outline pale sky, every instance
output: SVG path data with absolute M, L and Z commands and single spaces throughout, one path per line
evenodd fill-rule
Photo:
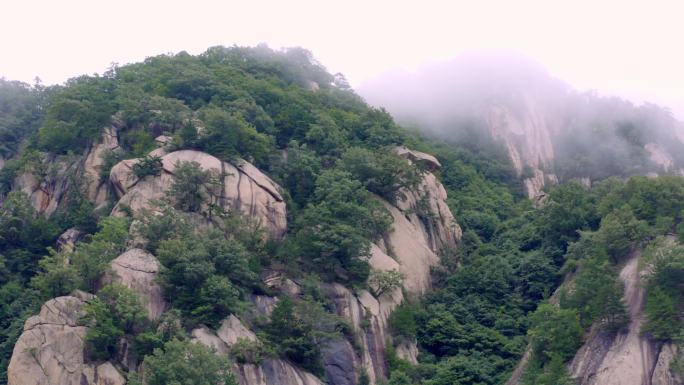
M 354 86 L 385 71 L 396 68 L 412 69 L 424 62 L 448 59 L 464 51 L 487 49 L 513 50 L 536 59 L 554 75 L 581 90 L 594 89 L 603 94 L 613 94 L 637 101 L 650 100 L 671 108 L 684 120 L 684 1 L 540 0 L 403 1 L 399 0 L 296 1 L 122 0 L 1 0 L 0 5 L 0 76 L 30 82 L 38 75 L 46 84 L 60 83 L 70 77 L 85 73 L 104 72 L 112 62 L 123 64 L 142 60 L 147 56 L 184 50 L 196 54 L 213 45 L 255 45 L 265 41 L 270 47 L 301 46 L 311 51 L 331 72 L 343 72 Z

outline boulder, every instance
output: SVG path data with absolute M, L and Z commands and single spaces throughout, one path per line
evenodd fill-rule
M 432 174 L 428 173 L 424 177 L 423 181 L 418 191 L 404 191 L 396 205 L 392 205 L 386 201 L 382 201 L 393 218 L 393 229 L 385 239 L 384 245 L 380 245 L 383 252 L 392 256 L 398 262 L 400 270 L 406 275 L 404 286 L 410 294 L 422 295 L 430 286 L 430 270 L 439 263 L 438 251 L 444 246 L 455 247 L 461 238 L 461 230 L 446 203 L 446 192 L 443 187 Z
M 210 329 L 205 326 L 203 326 L 192 330 L 191 335 L 193 341 L 200 343 L 215 350 L 219 354 L 226 355 L 230 353 L 229 347 Z
M 103 279 L 104 283 L 119 283 L 129 288 L 137 294 L 143 307 L 147 310 L 149 318 L 153 320 L 158 318 L 167 308 L 167 304 L 164 298 L 162 290 L 155 278 L 159 271 L 160 265 L 157 259 L 149 253 L 141 249 L 130 249 L 113 260 L 110 264 L 111 272 L 106 273 Z
M 461 230 L 446 203 L 446 190 L 431 172 L 426 172 L 420 185 L 414 190 L 403 190 L 395 205 L 378 198 L 392 216 L 392 231 L 382 240 L 372 244 L 369 263 L 373 269 L 384 271 L 399 270 L 406 276 L 402 286 L 406 293 L 416 296 L 424 294 L 430 287 L 430 269 L 439 263 L 438 251 L 443 247 L 456 247 L 461 238 Z M 341 342 L 336 342 L 322 349 L 326 372 L 326 378 L 329 383 L 342 385 L 355 382 L 362 369 L 367 373 L 371 384 L 387 377 L 386 358 L 387 342 L 392 343 L 388 322 L 390 314 L 404 300 L 403 291 L 399 288 L 376 297 L 366 290 L 359 291 L 355 294 L 340 284 L 329 284 L 322 287 L 335 305 L 335 313 L 348 320 L 356 335 L 360 354 L 345 348 Z M 399 147 L 396 152 L 411 162 L 424 162 L 426 170 L 439 168 L 439 162 L 430 155 Z M 417 362 L 418 351 L 414 342 L 403 342 L 397 345 L 398 355 L 412 362 Z M 353 371 L 349 367 L 350 361 L 353 365 Z
M 271 315 L 278 301 L 278 297 L 273 297 L 261 295 L 250 295 L 250 300 L 254 305 L 254 315 L 270 318 Z
M 76 293 L 75 296 L 58 297 L 48 301 L 42 306 L 39 314 L 28 319 L 25 323 L 23 332 L 16 343 L 8 369 L 8 385 L 125 385 L 125 379 L 112 364 L 107 362 L 99 365 L 86 362 L 84 355 L 84 338 L 87 332 L 87 327 L 78 324 L 84 305 L 91 296 L 84 293 Z
M 237 317 L 232 314 L 222 321 L 222 323 L 216 335 L 229 347 L 231 347 L 241 339 L 245 339 L 253 342 L 257 342 L 257 337 L 251 330 L 247 329 Z
M 202 152 L 190 150 L 180 150 L 162 156 L 162 173 L 158 176 L 149 176 L 141 180 L 134 175 L 132 168 L 139 160 L 125 160 L 114 166 L 110 175 L 110 180 L 119 201 L 113 211 L 114 215 L 120 214 L 123 206 L 127 206 L 134 212 L 150 207 L 150 201 L 163 199 L 173 183 L 175 169 L 178 162 L 196 162 L 205 170 L 214 170 L 219 177 L 220 187 L 213 193 L 217 204 L 225 209 L 242 213 L 259 222 L 273 239 L 280 239 L 285 233 L 287 224 L 285 203 L 279 191 L 280 189 L 273 181 L 248 162 L 240 161 L 234 165 Z

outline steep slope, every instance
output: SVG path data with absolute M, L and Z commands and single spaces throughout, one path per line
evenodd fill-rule
M 677 348 L 669 343 L 659 343 L 644 335 L 642 328 L 645 323 L 644 305 L 645 301 L 645 289 L 642 277 L 643 272 L 639 270 L 641 253 L 637 251 L 628 258 L 619 275 L 624 284 L 624 300 L 630 316 L 630 322 L 626 330 L 616 334 L 594 330 L 592 334 L 578 351 L 570 366 L 570 374 L 578 380 L 580 385 L 593 385 L 597 384 L 616 385 L 662 385 L 679 383 L 678 378 L 669 371 L 669 366 L 676 355 Z
M 460 228 L 446 205 L 446 191 L 431 173 L 426 173 L 417 191 L 404 191 L 403 198 L 395 205 L 383 201 L 393 218 L 393 230 L 380 246 L 372 245 L 371 267 L 380 270 L 401 270 L 406 276 L 403 289 L 411 296 L 420 295 L 430 288 L 430 268 L 438 265 L 437 251 L 444 246 L 455 247 L 461 236 Z M 392 343 L 387 320 L 392 310 L 403 301 L 402 289 L 398 288 L 375 297 L 367 289 L 355 294 L 340 284 L 326 285 L 326 290 L 334 303 L 336 313 L 349 321 L 353 328 L 355 341 L 361 346 L 360 355 L 347 340 L 331 341 L 322 349 L 328 383 L 337 385 L 358 384 L 358 373 L 365 372 L 372 383 L 387 376 L 386 361 L 387 342 Z M 47 382 L 70 383 L 85 378 L 95 378 L 87 381 L 112 381 L 123 384 L 124 380 L 110 364 L 90 364 L 84 358 L 84 345 L 65 346 L 72 337 L 60 334 L 42 338 L 34 337 L 36 325 L 51 324 L 68 325 L 79 333 L 78 341 L 83 340 L 88 327 L 78 325 L 78 312 L 83 303 L 76 297 L 62 297 L 46 303 L 40 317 L 46 318 L 54 303 L 58 305 L 72 301 L 76 305 L 68 305 L 66 310 L 57 311 L 57 315 L 67 312 L 63 321 L 28 321 L 10 362 L 9 385 L 40 383 L 41 379 L 19 380 L 23 372 L 46 371 L 45 378 Z M 130 249 L 111 262 L 111 272 L 106 273 L 102 283 L 120 283 L 135 291 L 151 319 L 156 319 L 168 306 L 155 279 L 159 266 L 155 257 L 140 249 Z M 242 385 L 276 384 L 322 384 L 316 377 L 282 360 L 269 358 L 259 364 L 235 364 L 234 368 Z M 205 327 L 193 330 L 191 334 L 195 340 L 214 348 L 221 354 L 229 354 L 233 345 L 242 338 L 256 342 L 256 336 L 232 315 L 223 321 L 220 328 L 215 332 Z M 161 197 L 158 193 L 165 191 L 164 187 L 134 190 L 140 182 L 136 182 L 125 189 L 120 204 L 131 191 L 135 191 L 141 205 Z M 180 154 L 171 153 L 163 158 L 166 165 L 172 159 L 209 159 L 200 164 L 210 169 L 209 161 L 215 159 L 204 153 L 185 151 Z M 404 156 L 416 162 L 427 160 L 429 168 L 436 170 L 440 165 L 427 154 L 408 150 Z M 416 211 L 419 199 L 428 196 L 427 206 L 432 215 L 427 218 L 420 218 Z M 130 180 L 115 166 L 112 171 L 113 186 L 120 189 L 123 181 Z M 400 354 L 414 363 L 416 346 L 403 345 L 398 347 Z M 59 366 L 69 368 L 64 372 L 53 369 L 46 370 L 43 361 L 48 362 L 63 360 Z M 258 180 L 276 192 L 280 188 L 261 175 Z M 116 379 L 105 379 L 104 369 L 114 372 Z M 261 218 L 260 210 L 246 210 L 246 214 Z M 29 358 L 33 350 L 37 350 L 39 359 L 34 361 Z M 127 367 L 135 367 L 135 362 L 122 362 Z M 250 172 L 252 179 L 258 170 L 253 168 Z M 339 370 L 346 366 L 351 370 Z M 280 211 L 284 214 L 284 204 Z

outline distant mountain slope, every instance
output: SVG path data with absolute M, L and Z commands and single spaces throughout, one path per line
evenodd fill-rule
M 506 54 L 472 54 L 460 56 L 452 61 L 428 65 L 415 72 L 392 72 L 364 84 L 357 90 L 369 103 L 387 108 L 401 124 L 417 126 L 433 134 L 451 141 L 484 142 L 491 141 L 503 148 L 522 180 L 526 193 L 531 197 L 537 195 L 543 186 L 577 178 L 587 183 L 613 176 L 684 173 L 684 124 L 674 119 L 668 110 L 652 104 L 637 106 L 618 98 L 600 97 L 592 93 L 580 93 L 550 76 L 537 64 L 523 58 Z

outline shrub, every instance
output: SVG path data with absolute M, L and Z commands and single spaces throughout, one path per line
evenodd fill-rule
M 374 296 L 378 297 L 384 293 L 393 291 L 394 289 L 401 288 L 405 278 L 405 274 L 395 269 L 389 270 L 373 270 L 370 275 L 368 282 L 369 287 Z
M 154 349 L 153 354 L 146 356 L 143 362 L 144 372 L 144 385 L 153 385 L 183 384 L 188 385 L 238 385 L 230 370 L 230 363 L 226 358 L 216 354 L 209 348 L 201 344 L 185 340 L 173 339 L 160 348 Z
M 132 170 L 138 179 L 143 179 L 148 176 L 157 176 L 161 173 L 163 164 L 161 158 L 157 156 L 152 156 L 148 155 L 140 159 L 139 162 L 133 165 Z
M 395 202 L 400 196 L 400 189 L 415 190 L 422 179 L 420 170 L 397 155 L 388 151 L 373 151 L 363 148 L 355 147 L 348 150 L 343 154 L 338 163 L 338 167 L 352 174 L 354 178 L 360 180 L 368 190 L 379 195 L 391 202 Z
M 254 341 L 246 338 L 239 338 L 235 344 L 231 348 L 230 354 L 238 363 L 245 364 L 253 364 L 260 365 L 265 357 L 274 354 L 265 345 L 258 340 Z
M 415 316 L 416 306 L 405 302 L 394 310 L 389 317 L 389 325 L 393 335 L 410 341 L 416 339 L 417 325 Z
M 175 165 L 174 176 L 174 181 L 170 188 L 167 192 L 167 196 L 172 199 L 176 208 L 188 212 L 198 212 L 204 203 L 210 203 L 211 197 L 217 195 L 213 192 L 219 185 L 218 177 L 214 171 L 210 170 L 203 170 L 198 162 L 179 162 Z
M 320 356 L 320 350 L 317 344 L 313 329 L 310 324 L 303 322 L 301 316 L 297 314 L 294 303 L 290 298 L 286 297 L 280 300 L 276 305 L 271 316 L 271 321 L 265 328 L 268 338 L 275 346 L 278 353 L 298 364 L 303 368 L 308 370 L 315 374 L 323 374 L 323 368 Z
M 85 308 L 85 315 L 82 320 L 89 328 L 85 337 L 86 346 L 89 352 L 94 358 L 105 360 L 112 358 L 116 353 L 119 339 L 127 334 L 141 331 L 146 326 L 147 320 L 145 311 L 140 304 L 136 294 L 129 289 L 121 285 L 107 285 L 98 292 L 98 297 L 90 301 Z

